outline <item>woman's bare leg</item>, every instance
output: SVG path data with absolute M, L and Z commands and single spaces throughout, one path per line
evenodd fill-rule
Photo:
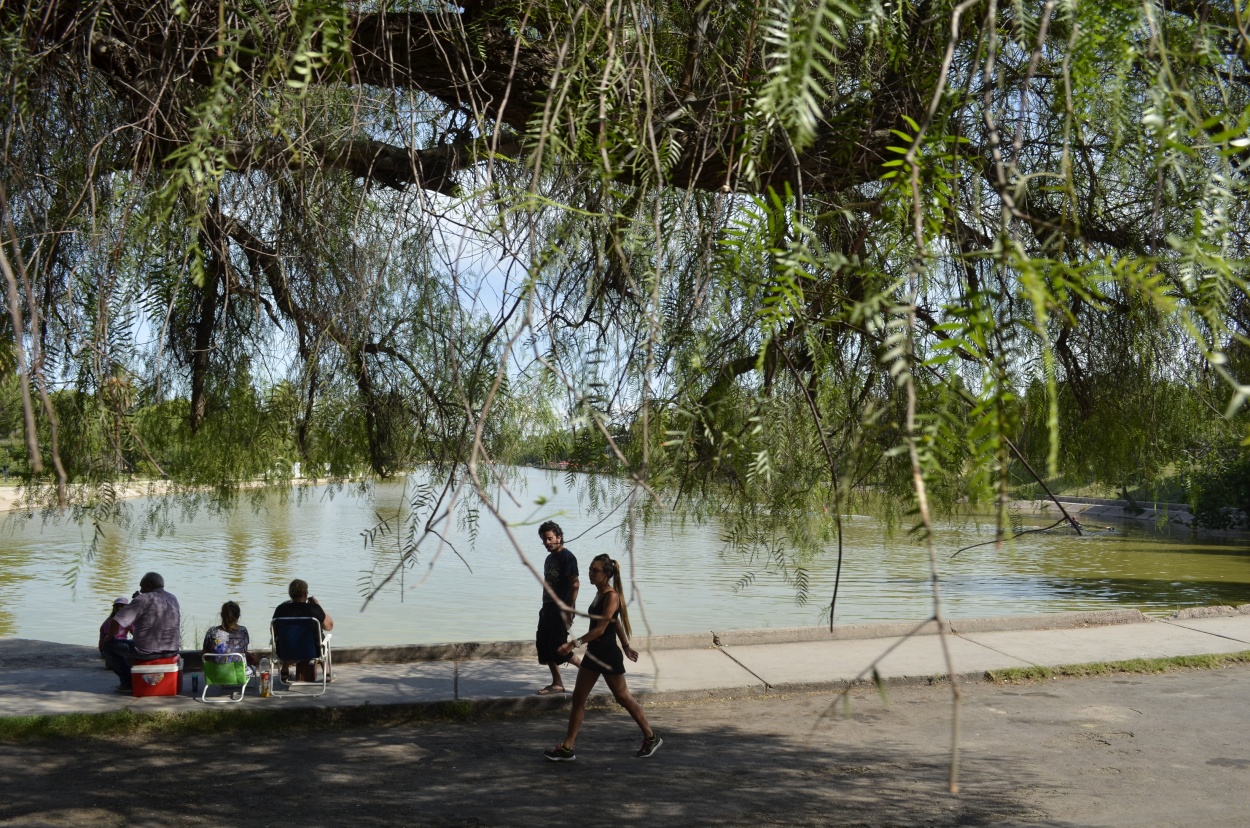
M 632 696 L 628 689 L 625 674 L 619 675 L 605 675 L 604 678 L 616 701 L 629 712 L 642 731 L 644 737 L 651 738 L 654 734 L 640 705 Z
M 579 668 L 575 686 L 572 697 L 572 707 L 565 739 L 562 743 L 564 747 L 573 748 L 585 715 L 585 710 L 588 697 L 599 677 L 599 672 L 585 668 Z

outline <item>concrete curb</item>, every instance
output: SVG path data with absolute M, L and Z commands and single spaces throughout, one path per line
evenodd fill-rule
M 1152 622 L 1152 618 L 1135 609 L 1077 612 L 965 619 L 952 619 L 948 622 L 950 632 L 958 634 L 982 632 L 1054 629 L 1067 629 Z
M 1223 606 L 1194 607 L 1178 611 L 1169 616 L 1167 620 L 1183 620 L 1222 617 L 1231 617 L 1241 615 L 1250 615 L 1250 603 L 1235 607 Z
M 1129 503 L 1122 498 L 1103 498 L 1067 495 L 1059 495 L 1058 500 L 1066 506 L 1073 504 L 1118 507 L 1128 507 Z M 1192 508 L 1189 504 L 1158 501 L 1144 499 L 1138 503 L 1139 508 L 1175 512 L 1183 511 L 1192 513 Z M 1053 501 L 1046 499 L 1016 501 L 1015 502 L 1035 504 L 1040 503 L 1049 503 L 1053 505 Z
M 1187 504 L 1142 502 L 1135 511 L 1123 500 L 1059 496 L 1066 512 L 1083 523 L 1108 521 L 1132 526 L 1146 524 L 1167 525 L 1175 529 L 1190 529 L 1195 537 L 1207 540 L 1223 539 L 1243 540 L 1250 536 L 1250 527 L 1243 512 L 1238 526 L 1226 529 L 1199 528 L 1194 526 L 1195 516 Z M 1008 507 L 1022 514 L 1059 520 L 1061 513 L 1052 499 L 1036 500 L 1012 500 Z
M 635 638 L 633 644 L 641 651 L 684 649 L 713 649 L 717 647 L 901 637 L 908 634 L 931 635 L 938 633 L 934 622 L 890 622 L 826 627 L 811 627 L 720 631 Z M 373 664 L 537 658 L 532 640 L 335 648 L 332 652 L 334 662 L 341 664 Z M 947 619 L 946 631 L 955 634 L 1012 630 L 1060 629 L 1148 622 L 1152 619 L 1137 610 L 1112 610 L 1104 611 L 1055 613 L 989 618 Z M 0 666 L 10 669 L 47 664 L 50 659 L 67 666 L 97 667 L 100 660 L 95 648 L 16 638 L 2 640 L 9 646 L 0 657 Z M 1239 608 L 1193 608 L 1181 612 L 1177 618 L 1196 618 L 1250 613 L 1250 604 Z M 200 651 L 182 651 L 187 670 L 200 669 Z M 268 650 L 256 650 L 257 655 L 268 655 Z

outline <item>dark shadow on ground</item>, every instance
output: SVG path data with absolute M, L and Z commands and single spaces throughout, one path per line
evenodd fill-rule
M 174 745 L 123 739 L 5 746 L 0 773 L 6 780 L 0 825 L 142 825 L 347 825 L 518 826 L 579 825 L 996 826 L 1021 823 L 1050 825 L 1020 795 L 1039 787 L 1028 770 L 1010 759 L 967 755 L 964 774 L 969 783 L 959 797 L 946 793 L 947 746 L 937 742 L 922 752 L 896 745 L 839 745 L 836 725 L 811 739 L 768 732 L 761 722 L 664 729 L 665 746 L 650 760 L 634 759 L 639 732 L 621 712 L 591 711 L 575 763 L 550 763 L 541 754 L 563 735 L 563 715 L 480 723 L 296 733 L 287 737 L 226 735 L 218 738 L 184 738 Z M 854 717 L 862 724 L 885 712 L 865 712 Z

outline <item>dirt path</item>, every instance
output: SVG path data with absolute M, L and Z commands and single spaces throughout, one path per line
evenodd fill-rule
M 949 734 L 949 690 L 939 687 L 894 688 L 887 708 L 871 690 L 853 695 L 850 717 L 821 720 L 830 698 L 812 696 L 654 706 L 648 714 L 667 742 L 652 760 L 633 760 L 638 735 L 627 715 L 591 710 L 575 763 L 546 763 L 540 753 L 562 736 L 564 719 L 550 716 L 478 723 L 308 732 L 287 736 L 188 738 L 167 745 L 123 739 L 7 745 L 0 752 L 0 826 L 303 826 L 788 825 L 889 826 L 900 825 L 1197 826 L 1250 824 L 1250 669 L 1233 669 L 1149 677 L 1128 676 L 1008 687 L 966 686 L 961 795 L 946 793 Z

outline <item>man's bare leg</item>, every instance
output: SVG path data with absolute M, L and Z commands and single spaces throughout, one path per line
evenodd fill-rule
M 566 692 L 562 679 L 562 677 L 559 667 L 561 665 L 554 663 L 547 664 L 551 672 L 552 680 L 548 686 L 541 689 L 537 694 L 544 695 Z M 576 667 L 580 667 L 581 662 L 581 658 L 573 654 L 567 662 Z
M 552 662 L 548 664 L 552 677 L 551 683 L 537 692 L 538 695 L 546 695 L 565 692 L 560 671 L 557 663 Z

